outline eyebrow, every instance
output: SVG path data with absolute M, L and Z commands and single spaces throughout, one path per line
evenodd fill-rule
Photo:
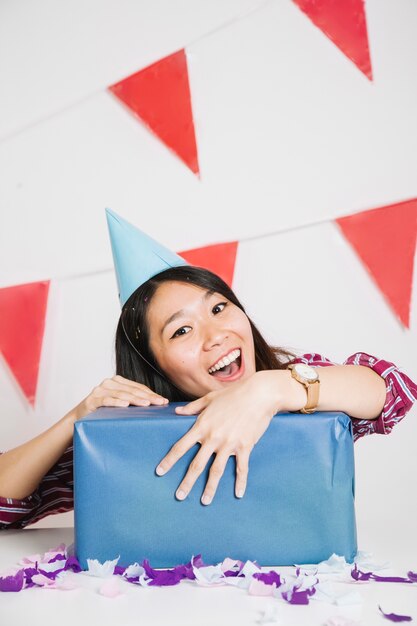
M 161 336 L 162 335 L 166 327 L 172 322 L 178 318 L 182 316 L 183 316 L 186 311 L 186 309 L 182 309 L 172 314 L 165 322 L 160 332 Z M 208 300 L 210 296 L 211 296 L 215 293 L 213 290 L 209 290 L 201 297 L 201 302 L 204 301 Z

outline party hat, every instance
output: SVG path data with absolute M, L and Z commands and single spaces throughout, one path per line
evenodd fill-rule
M 181 257 L 163 246 L 156 241 L 109 209 L 106 209 L 106 214 L 112 250 L 121 306 L 123 306 L 134 291 L 151 277 L 166 269 L 189 264 Z

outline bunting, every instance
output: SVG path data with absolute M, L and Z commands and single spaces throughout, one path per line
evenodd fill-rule
M 368 39 L 364 0 L 293 0 L 296 4 L 323 33 L 363 72 L 368 79 L 372 81 L 372 71 Z
M 358 213 L 334 220 L 345 237 L 353 247 L 369 273 L 378 286 L 391 307 L 404 326 L 409 328 L 414 261 L 417 233 L 417 199 L 408 201 Z
M 183 257 L 186 261 L 192 265 L 203 267 L 213 272 L 219 276 L 232 288 L 238 242 L 236 241 L 211 245 L 177 253 Z
M 169 148 L 190 168 L 193 173 L 199 175 L 199 168 L 188 74 L 188 68 L 185 50 L 181 49 L 109 87 L 109 91 L 121 101 Z
M 43 281 L 13 286 L 0 289 L 0 351 L 19 385 L 30 404 L 34 406 L 38 378 L 40 358 L 44 333 L 47 304 L 50 281 Z

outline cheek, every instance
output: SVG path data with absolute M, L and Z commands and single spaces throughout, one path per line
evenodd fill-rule
M 182 377 L 186 375 L 190 376 L 196 370 L 196 366 L 198 362 L 198 355 L 196 351 L 179 345 L 172 347 L 169 351 L 165 351 L 164 358 L 163 357 L 165 371 L 174 379 L 178 380 Z

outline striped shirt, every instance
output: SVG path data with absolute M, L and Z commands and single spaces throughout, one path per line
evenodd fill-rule
M 58 461 L 45 475 L 35 491 L 24 499 L 20 499 L 0 497 L 0 529 L 18 529 L 34 523 L 47 516 L 73 510 L 73 445 L 70 445 Z M 394 426 L 401 420 L 410 409 L 417 398 L 417 385 L 393 363 L 383 360 L 362 352 L 358 352 L 350 356 L 344 361 L 342 365 L 360 365 L 370 367 L 385 380 L 386 388 L 386 400 L 380 415 L 372 420 L 352 418 L 353 434 L 354 442 L 366 435 L 375 433 L 384 434 L 389 434 Z M 300 362 L 316 367 L 338 365 L 322 355 L 314 353 L 308 353 L 294 359 L 292 363 Z

